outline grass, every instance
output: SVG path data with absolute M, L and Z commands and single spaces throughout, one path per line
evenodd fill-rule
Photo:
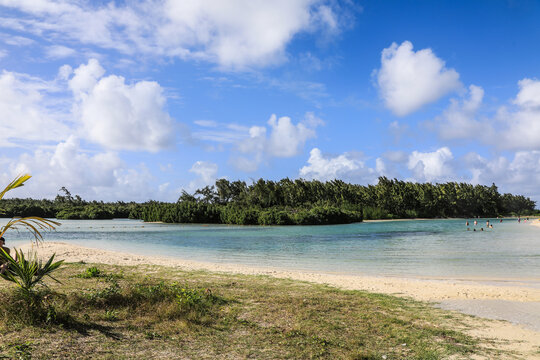
M 52 290 L 45 290 L 41 316 L 29 322 L 17 309 L 14 288 L 6 283 L 0 283 L 0 297 L 5 300 L 0 305 L 0 359 L 78 359 L 186 358 L 207 359 L 223 358 L 286 359 L 412 359 L 469 358 L 474 355 L 493 356 L 486 348 L 478 351 L 478 340 L 453 329 L 457 320 L 447 312 L 410 300 L 359 291 L 341 291 L 327 286 L 260 276 L 228 275 L 204 272 L 186 272 L 170 268 L 154 266 L 129 267 L 125 266 L 89 265 L 76 263 L 66 265 L 55 273 L 61 284 L 51 284 Z

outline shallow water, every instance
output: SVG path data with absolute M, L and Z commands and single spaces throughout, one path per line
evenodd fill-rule
M 492 220 L 494 228 L 483 232 L 466 231 L 465 220 L 429 220 L 376 222 L 326 226 L 280 226 L 262 227 L 250 226 L 154 224 L 131 220 L 105 220 L 91 221 L 63 220 L 57 231 L 44 234 L 45 241 L 58 241 L 91 247 L 150 255 L 168 256 L 201 261 L 231 263 L 302 270 L 375 275 L 437 277 L 479 277 L 505 279 L 540 279 L 540 229 L 525 223 L 505 219 L 503 223 Z M 26 232 L 11 231 L 6 237 L 8 247 L 29 243 L 30 235 Z M 485 225 L 485 220 L 480 220 L 477 229 Z M 0 218 L 0 225 L 8 221 Z

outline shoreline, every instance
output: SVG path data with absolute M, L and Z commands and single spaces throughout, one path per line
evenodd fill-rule
M 113 265 L 155 265 L 172 267 L 190 271 L 205 271 L 249 275 L 263 275 L 324 284 L 348 290 L 361 290 L 411 298 L 415 300 L 433 302 L 448 300 L 500 300 L 526 302 L 540 302 L 540 279 L 534 278 L 513 279 L 477 277 L 416 277 L 359 275 L 252 266 L 240 264 L 204 262 L 173 257 L 141 255 L 127 252 L 122 252 L 92 248 L 60 242 L 44 242 L 37 247 L 40 256 L 48 257 L 55 253 L 57 259 L 63 259 L 67 262 L 74 262 L 101 263 Z M 27 244 L 20 247 L 23 251 L 30 250 L 34 245 Z
M 537 354 L 540 347 L 540 317 L 537 312 L 540 307 L 540 288 L 511 284 L 488 285 L 472 279 L 426 279 L 335 274 L 264 268 L 235 264 L 224 264 L 196 261 L 160 256 L 146 256 L 129 253 L 98 249 L 57 242 L 45 242 L 37 247 L 40 257 L 48 257 L 56 252 L 56 259 L 68 262 L 80 262 L 102 264 L 133 266 L 163 266 L 185 271 L 205 271 L 217 273 L 258 276 L 264 276 L 323 284 L 346 290 L 358 290 L 407 298 L 430 303 L 434 306 L 442 309 L 474 316 L 465 320 L 465 331 L 476 337 L 492 339 L 501 349 L 512 351 L 529 359 L 540 358 Z M 24 251 L 30 250 L 36 246 L 28 244 L 18 248 Z

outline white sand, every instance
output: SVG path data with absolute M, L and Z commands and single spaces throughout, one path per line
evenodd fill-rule
M 445 279 L 437 280 L 365 276 L 303 271 L 256 267 L 238 264 L 226 264 L 194 261 L 162 256 L 146 256 L 84 247 L 70 244 L 54 242 L 47 242 L 40 245 L 38 250 L 41 256 L 47 257 L 55 253 L 58 259 L 64 259 L 69 262 L 79 262 L 127 265 L 160 265 L 179 268 L 186 270 L 202 270 L 253 275 L 267 275 L 279 278 L 285 278 L 327 284 L 345 289 L 367 291 L 408 297 L 423 301 L 438 301 L 452 299 L 468 300 L 473 299 L 490 299 L 514 301 L 533 301 L 540 302 L 540 288 L 527 287 L 525 282 L 521 286 L 503 285 L 507 282 L 497 285 L 485 284 L 485 282 L 497 282 L 497 279 L 482 278 L 478 279 L 456 280 Z M 532 279 L 535 283 L 540 284 L 540 279 Z M 23 246 L 22 249 L 29 249 L 29 246 Z M 515 284 L 520 282 L 509 282 Z
M 327 284 L 344 289 L 361 290 L 407 297 L 422 301 L 439 302 L 447 303 L 454 301 L 468 304 L 462 300 L 468 300 L 471 306 L 454 308 L 463 312 L 475 314 L 473 310 L 480 305 L 473 300 L 486 302 L 495 301 L 527 302 L 531 305 L 523 308 L 536 309 L 540 301 L 540 279 L 528 279 L 524 281 L 501 282 L 500 279 L 443 279 L 437 280 L 364 276 L 326 273 L 308 272 L 281 269 L 261 268 L 237 264 L 222 264 L 192 261 L 168 257 L 146 256 L 91 248 L 56 242 L 46 242 L 38 247 L 39 256 L 47 257 L 55 253 L 57 258 L 72 262 L 80 262 L 125 265 L 162 265 L 187 270 L 205 270 L 209 271 L 253 275 L 267 275 L 279 278 L 283 278 Z M 540 332 L 534 330 L 539 323 L 530 328 L 501 321 L 475 320 L 471 319 L 469 325 L 478 327 L 470 333 L 484 338 L 498 339 L 498 347 L 512 350 L 517 352 L 527 359 L 540 358 Z M 499 312 L 495 318 L 501 318 L 519 323 L 519 319 L 525 315 L 512 313 L 512 307 L 505 312 Z M 540 221 L 530 222 L 540 228 Z M 30 245 L 21 247 L 24 251 L 29 249 Z M 484 313 L 475 313 L 480 316 Z

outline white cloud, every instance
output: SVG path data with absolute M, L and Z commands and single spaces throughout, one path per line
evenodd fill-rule
M 278 118 L 273 114 L 267 122 L 268 127 L 260 126 L 252 126 L 248 131 L 248 137 L 237 142 L 236 147 L 237 151 L 248 156 L 239 156 L 232 159 L 232 164 L 241 171 L 251 172 L 256 170 L 261 162 L 272 157 L 283 158 L 287 158 L 295 156 L 301 153 L 307 141 L 316 136 L 316 127 L 324 123 L 321 119 L 317 118 L 313 113 L 306 113 L 305 118 L 295 125 L 288 116 Z
M 105 74 L 105 70 L 99 63 L 98 59 L 90 59 L 87 64 L 81 64 L 78 68 L 74 70 L 74 75 L 69 81 L 69 86 L 75 95 L 79 97 L 84 95 L 92 90 L 95 86 L 100 78 Z
M 443 147 L 433 152 L 424 152 L 414 151 L 409 155 L 407 167 L 412 171 L 414 178 L 418 181 L 426 181 L 430 182 L 435 181 L 444 181 L 452 177 L 453 173 L 451 161 L 453 160 L 453 155 L 449 148 Z
M 274 1 L 256 0 L 234 0 L 226 2 L 219 0 L 184 1 L 166 0 L 162 1 L 150 0 L 125 4 L 113 3 L 74 2 L 70 3 L 47 0 L 33 1 L 23 0 L 19 1 L 1 0 L 0 5 L 16 9 L 26 14 L 25 18 L 4 17 L 2 26 L 29 32 L 34 35 L 62 41 L 68 40 L 116 50 L 128 54 L 158 55 L 211 61 L 227 69 L 241 69 L 253 66 L 264 66 L 278 63 L 287 59 L 286 46 L 299 33 L 306 32 L 337 33 L 340 29 L 339 12 L 334 10 L 332 1 L 310 0 L 278 0 Z
M 476 142 L 480 141 L 500 149 L 523 150 L 540 150 L 540 81 L 526 78 L 518 82 L 519 91 L 515 98 L 511 100 L 512 106 L 500 106 L 495 114 L 482 114 L 484 90 L 480 87 L 473 85 L 469 86 L 469 97 L 460 99 L 451 99 L 450 105 L 442 114 L 431 121 L 425 123 L 428 129 L 437 131 L 441 139 L 471 139 Z
M 228 124 L 218 123 L 214 121 L 203 120 L 199 120 L 193 122 L 200 127 L 192 133 L 193 138 L 197 140 L 216 142 L 220 144 L 233 144 L 248 137 L 249 137 L 249 127 L 235 124 Z
M 72 56 L 76 54 L 76 51 L 73 49 L 65 46 L 59 45 L 55 45 L 48 47 L 46 50 L 46 54 L 48 58 L 53 59 L 59 59 L 68 57 Z
M 145 201 L 160 196 L 159 189 L 154 186 L 155 180 L 146 167 L 142 165 L 137 168 L 130 168 L 113 152 L 88 153 L 80 148 L 79 140 L 72 136 L 65 141 L 59 143 L 51 150 L 38 149 L 32 153 L 23 153 L 19 158 L 8 161 L 6 172 L 0 174 L 0 178 L 5 183 L 21 173 L 29 173 L 34 176 L 25 187 L 9 195 L 19 197 L 54 198 L 63 185 L 74 194 L 78 194 L 87 199 L 111 200 L 126 199 L 138 201 Z
M 518 84 L 521 89 L 513 102 L 522 108 L 529 109 L 536 109 L 540 108 L 540 81 L 526 78 L 519 81 Z
M 493 159 L 487 159 L 475 153 L 469 153 L 464 158 L 466 164 L 472 175 L 470 182 L 477 184 L 489 184 L 494 183 L 499 186 L 501 192 L 507 192 L 529 196 L 535 200 L 540 202 L 540 189 L 537 187 L 540 182 L 540 151 L 517 151 L 511 160 L 503 156 L 499 156 Z
M 74 134 L 113 150 L 145 150 L 153 152 L 173 147 L 175 142 L 175 128 L 172 120 L 165 110 L 166 100 L 161 87 L 158 83 L 144 80 L 127 85 L 123 77 L 112 75 L 104 77 L 105 71 L 96 59 L 92 59 L 74 70 L 68 65 L 61 66 L 56 79 L 49 81 L 27 75 L 3 71 L 0 76 L 0 146 L 15 146 L 30 141 L 41 143 L 62 141 Z
M 217 122 L 216 122 L 212 120 L 198 120 L 194 121 L 194 123 L 199 126 L 204 127 L 214 128 L 218 126 Z
M 0 75 L 0 146 L 11 146 L 22 141 L 48 142 L 63 139 L 69 134 L 69 128 L 66 124 L 64 115 L 55 110 L 53 105 L 50 101 L 50 94 L 57 90 L 54 84 L 20 74 L 4 71 Z
M 277 157 L 291 157 L 297 155 L 302 149 L 306 141 L 311 138 L 314 138 L 316 134 L 314 129 L 308 126 L 308 124 L 300 123 L 294 125 L 289 117 L 282 117 L 278 119 L 275 115 L 272 115 L 268 122 L 270 126 L 271 130 L 270 138 L 268 139 L 267 150 L 270 155 Z
M 448 108 L 443 112 L 442 116 L 438 117 L 435 121 L 437 123 L 439 136 L 443 139 L 450 139 L 473 138 L 480 139 L 493 137 L 491 126 L 488 125 L 476 119 L 478 111 L 481 107 L 484 94 L 484 90 L 480 87 L 472 85 L 469 88 L 469 97 L 460 101 L 456 99 L 452 99 Z
M 154 152 L 173 147 L 175 138 L 173 121 L 164 109 L 166 101 L 161 87 L 157 82 L 147 81 L 140 81 L 133 84 L 126 84 L 123 77 L 112 75 L 103 77 L 104 71 L 97 60 L 93 59 L 86 65 L 82 65 L 74 71 L 74 75 L 69 81 L 69 85 L 73 92 L 76 99 L 80 99 L 76 111 L 82 124 L 84 136 L 90 140 L 103 146 L 108 149 L 119 150 L 145 150 Z
M 11 34 L 0 34 L 0 41 L 1 41 L 8 45 L 13 46 L 27 46 L 33 44 L 34 42 L 33 40 L 28 38 Z
M 399 46 L 395 43 L 382 51 L 381 62 L 381 68 L 376 72 L 380 95 L 388 108 L 398 116 L 403 116 L 413 112 L 425 105 L 433 102 L 452 91 L 460 89 L 462 85 L 459 80 L 459 74 L 453 69 L 445 69 L 445 62 L 436 56 L 431 49 L 424 49 L 414 52 L 412 42 L 406 41 Z
M 57 78 L 60 80 L 68 80 L 71 75 L 73 72 L 73 70 L 71 66 L 66 64 L 60 67 L 57 74 Z
M 327 181 L 335 179 L 339 179 L 354 183 L 372 183 L 376 181 L 377 177 L 377 173 L 373 169 L 366 167 L 363 161 L 359 158 L 358 154 L 346 153 L 333 157 L 323 155 L 321 151 L 317 148 L 313 148 L 310 153 L 308 164 L 300 169 L 299 173 L 300 177 L 307 179 L 316 179 L 322 181 Z M 377 164 L 379 168 L 382 164 Z
M 193 191 L 208 185 L 213 185 L 217 179 L 218 165 L 214 163 L 210 162 L 200 161 L 196 161 L 193 165 L 189 171 L 197 175 L 198 177 L 197 179 L 190 182 L 189 186 L 189 190 Z
M 510 110 L 501 107 L 496 119 L 500 124 L 502 129 L 500 136 L 496 138 L 497 142 L 496 145 L 501 148 L 525 150 L 540 150 L 540 80 L 524 79 L 518 82 L 520 90 L 513 102 L 518 108 Z

